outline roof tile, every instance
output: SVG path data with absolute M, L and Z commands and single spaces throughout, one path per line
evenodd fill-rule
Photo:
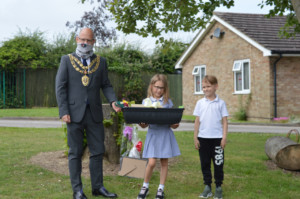
M 286 16 L 277 16 L 268 18 L 263 14 L 250 14 L 240 13 L 218 12 L 214 12 L 214 14 L 228 23 L 246 35 L 250 38 L 259 43 L 259 44 L 272 51 L 279 51 L 300 52 L 300 34 L 298 34 L 294 37 L 288 38 L 280 38 L 279 33 L 280 28 L 283 27 L 286 21 Z

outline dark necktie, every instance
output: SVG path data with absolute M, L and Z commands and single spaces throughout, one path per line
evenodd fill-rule
M 88 66 L 86 59 L 82 59 L 83 61 L 82 60 L 83 66 Z M 85 75 L 89 76 L 89 74 L 88 73 Z M 87 72 L 89 72 L 89 68 L 88 71 Z
M 88 66 L 86 59 L 83 59 L 82 64 L 83 62 L 83 66 Z M 89 105 L 89 100 L 87 98 L 86 104 Z M 89 76 L 89 74 L 86 75 Z
M 86 59 L 83 59 L 83 66 L 87 66 L 87 62 Z

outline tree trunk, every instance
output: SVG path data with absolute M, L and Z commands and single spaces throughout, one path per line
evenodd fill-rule
M 105 148 L 104 158 L 106 158 L 110 163 L 119 164 L 120 162 L 120 147 L 117 143 L 117 141 L 115 135 L 118 131 L 118 118 L 116 114 L 116 116 L 112 118 L 111 114 L 114 110 L 111 108 L 109 104 L 103 104 L 102 106 L 104 119 L 109 119 L 113 118 L 113 124 L 110 126 L 104 127 L 105 138 L 104 142 Z M 89 156 L 90 156 L 88 147 L 86 147 L 83 154 L 82 159 L 84 161 L 88 161 Z
M 298 20 L 299 24 L 300 22 L 300 1 L 298 0 L 291 0 L 294 10 L 296 14 L 296 16 Z
M 276 137 L 269 138 L 266 142 L 265 147 L 265 151 L 268 157 L 276 163 L 279 167 L 290 170 L 300 170 L 300 144 L 297 144 L 297 142 L 293 141 L 287 137 L 276 136 Z M 299 136 L 299 132 L 297 130 L 293 129 L 288 133 L 288 137 L 292 131 L 295 131 Z
M 111 114 L 114 111 L 110 106 L 109 104 L 102 104 L 104 120 L 105 119 L 111 119 L 113 120 L 113 124 L 110 126 L 106 127 L 104 126 L 105 135 L 105 139 L 104 143 L 105 147 L 105 152 L 104 157 L 106 157 L 109 162 L 117 164 L 120 162 L 120 148 L 118 144 L 117 143 L 116 136 L 114 136 L 118 133 L 119 127 L 118 122 L 118 118 L 117 113 L 112 119 Z

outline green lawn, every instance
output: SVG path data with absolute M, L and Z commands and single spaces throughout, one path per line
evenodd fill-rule
M 55 173 L 29 163 L 29 159 L 40 152 L 63 150 L 64 142 L 62 129 L 12 128 L 0 128 L 0 199 L 61 199 L 72 198 L 72 192 L 68 176 Z M 225 150 L 225 178 L 223 188 L 224 198 L 237 199 L 263 199 L 300 198 L 300 177 L 292 174 L 286 174 L 279 169 L 275 170 L 269 170 L 265 164 L 267 157 L 264 151 L 264 146 L 267 139 L 276 135 L 268 134 L 263 134 L 229 133 L 227 146 Z M 197 198 L 204 187 L 203 183 L 198 154 L 193 145 L 193 132 L 176 132 L 175 134 L 181 150 L 182 155 L 178 157 L 177 163 L 169 167 L 169 172 L 165 190 L 166 197 L 172 199 L 188 199 Z M 124 199 L 136 198 L 143 180 L 117 176 L 108 176 L 104 178 L 105 186 L 111 191 L 116 192 L 120 198 Z M 150 193 L 149 198 L 154 198 L 159 181 L 159 173 L 155 171 L 150 182 Z M 88 198 L 93 198 L 90 192 L 91 188 L 89 179 L 83 178 L 84 190 Z M 139 135 L 143 141 L 145 137 L 145 132 L 140 132 Z
M 37 108 L 19 109 L 0 109 L 0 117 L 57 117 L 58 119 L 58 109 L 57 107 L 53 107 L 51 108 Z

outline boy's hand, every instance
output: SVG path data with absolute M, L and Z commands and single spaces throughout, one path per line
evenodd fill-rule
M 199 138 L 194 138 L 194 141 L 195 149 L 198 150 L 200 149 L 200 143 L 198 139 Z
M 148 124 L 144 123 L 139 123 L 139 126 L 143 128 L 149 127 L 148 126 Z
M 226 145 L 226 138 L 222 138 L 221 142 L 221 146 L 223 150 L 224 149 Z
M 175 124 L 173 124 L 172 123 L 171 128 L 175 129 L 179 127 L 179 123 Z

